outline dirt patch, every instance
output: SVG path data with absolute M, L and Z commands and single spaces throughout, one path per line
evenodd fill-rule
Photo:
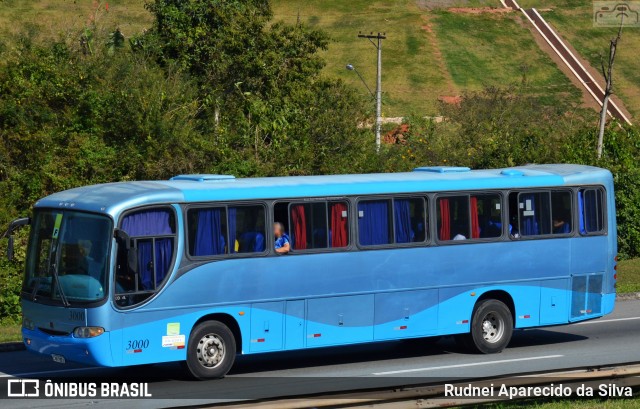
M 450 73 L 445 64 L 443 56 L 438 42 L 436 33 L 434 31 L 428 15 L 423 15 L 422 18 L 424 23 L 421 27 L 425 32 L 428 41 L 433 51 L 432 55 L 437 65 L 439 72 L 446 81 L 448 90 L 448 92 L 455 92 L 455 86 L 451 77 Z
M 509 13 L 514 11 L 513 9 L 509 8 L 480 7 L 468 7 L 470 8 L 462 7 L 453 7 L 446 10 L 453 13 L 464 14 L 482 14 L 487 13 L 492 14 Z
M 458 105 L 462 102 L 462 97 L 460 96 L 456 96 L 440 95 L 442 96 L 438 96 L 438 101 L 442 102 L 442 103 L 454 105 Z
M 399 144 L 403 145 L 407 143 L 407 138 L 406 134 L 410 131 L 409 125 L 405 124 L 401 124 L 401 125 L 389 132 L 383 136 L 383 144 Z

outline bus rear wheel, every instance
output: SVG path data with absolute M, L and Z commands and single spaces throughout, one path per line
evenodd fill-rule
M 234 362 L 236 354 L 236 346 L 235 339 L 231 330 L 225 325 L 217 321 L 206 321 L 196 326 L 191 333 L 189 340 L 187 354 L 186 366 L 190 374 L 197 379 L 212 379 L 224 377 L 230 370 Z
M 511 339 L 513 331 L 513 320 L 511 312 L 507 306 L 499 300 L 489 299 L 480 302 L 474 311 L 471 323 L 471 331 L 466 337 L 464 344 L 473 350 L 485 354 L 498 353 L 503 351 L 507 346 Z

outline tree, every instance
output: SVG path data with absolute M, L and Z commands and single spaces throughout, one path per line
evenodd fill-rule
M 622 20 L 616 37 L 610 40 L 609 55 L 606 69 L 603 59 L 601 65 L 602 73 L 604 77 L 605 81 L 604 98 L 603 96 L 602 106 L 600 114 L 598 139 L 597 146 L 597 157 L 602 158 L 603 141 L 607 115 L 609 99 L 613 92 L 613 81 L 612 72 L 616 54 L 617 44 L 621 37 L 622 27 Z

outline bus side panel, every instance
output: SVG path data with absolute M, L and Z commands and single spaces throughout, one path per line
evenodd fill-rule
M 433 289 L 429 290 L 422 290 L 382 293 L 375 295 L 375 317 L 374 340 L 383 340 L 434 335 L 438 327 L 438 290 Z
M 250 352 L 261 352 L 281 350 L 283 348 L 284 312 L 285 302 L 266 302 L 252 304 L 251 311 L 251 341 Z
M 374 294 L 360 295 L 311 299 L 307 301 L 307 320 L 306 343 L 307 347 L 326 346 L 364 342 L 369 342 L 373 340 L 374 307 Z
M 554 279 L 542 281 L 540 292 L 540 325 L 548 325 L 559 324 L 568 322 L 569 314 L 569 279 Z
M 305 348 L 305 300 L 293 300 L 291 301 L 286 301 L 285 334 L 285 349 L 289 350 Z

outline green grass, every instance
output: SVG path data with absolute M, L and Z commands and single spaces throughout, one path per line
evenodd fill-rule
M 0 35 L 15 34 L 27 30 L 29 25 L 37 26 L 42 34 L 51 38 L 74 36 L 93 19 L 98 26 L 109 27 L 119 27 L 126 36 L 130 36 L 141 31 L 152 23 L 152 16 L 144 8 L 144 0 L 0 0 Z
M 437 31 L 448 69 L 454 81 L 459 88 L 470 89 L 480 89 L 486 86 L 505 86 L 518 84 L 526 79 L 527 91 L 536 95 L 561 97 L 578 102 L 580 93 L 537 45 L 528 31 L 523 28 L 520 14 L 463 14 L 441 11 L 436 14 Z
M 22 341 L 21 330 L 21 324 L 2 324 L 0 327 L 0 343 L 14 342 L 18 342 Z
M 525 29 L 518 13 L 482 14 L 446 13 L 446 8 L 452 6 L 474 7 L 481 6 L 501 7 L 498 1 L 478 0 L 327 0 L 310 2 L 305 0 L 273 0 L 272 4 L 276 20 L 294 23 L 299 19 L 304 23 L 327 31 L 333 39 L 324 55 L 327 62 L 324 74 L 340 78 L 358 88 L 366 95 L 367 91 L 354 72 L 345 69 L 346 63 L 354 64 L 371 88 L 375 88 L 376 50 L 368 41 L 357 37 L 358 32 L 386 32 L 388 38 L 383 41 L 383 116 L 405 116 L 413 114 L 439 115 L 438 96 L 457 95 L 468 89 L 476 90 L 488 85 L 510 85 L 520 83 L 525 72 L 531 93 L 546 96 L 550 104 L 559 98 L 568 98 L 578 101 L 579 93 L 554 65 L 550 58 L 538 49 L 529 31 Z M 153 17 L 144 9 L 144 0 L 0 0 L 0 38 L 25 30 L 31 25 L 39 27 L 42 34 L 49 37 L 74 36 L 94 17 L 99 26 L 109 28 L 118 26 L 128 37 L 150 26 Z
M 635 259 L 621 261 L 618 263 L 617 276 L 617 293 L 631 293 L 640 292 L 640 257 Z
M 486 409 L 518 409 L 522 408 L 551 409 L 634 409 L 640 407 L 640 397 L 634 397 L 634 398 L 610 400 L 590 399 L 579 400 L 569 399 L 546 402 L 542 401 L 520 401 L 505 403 L 501 403 L 478 406 Z

